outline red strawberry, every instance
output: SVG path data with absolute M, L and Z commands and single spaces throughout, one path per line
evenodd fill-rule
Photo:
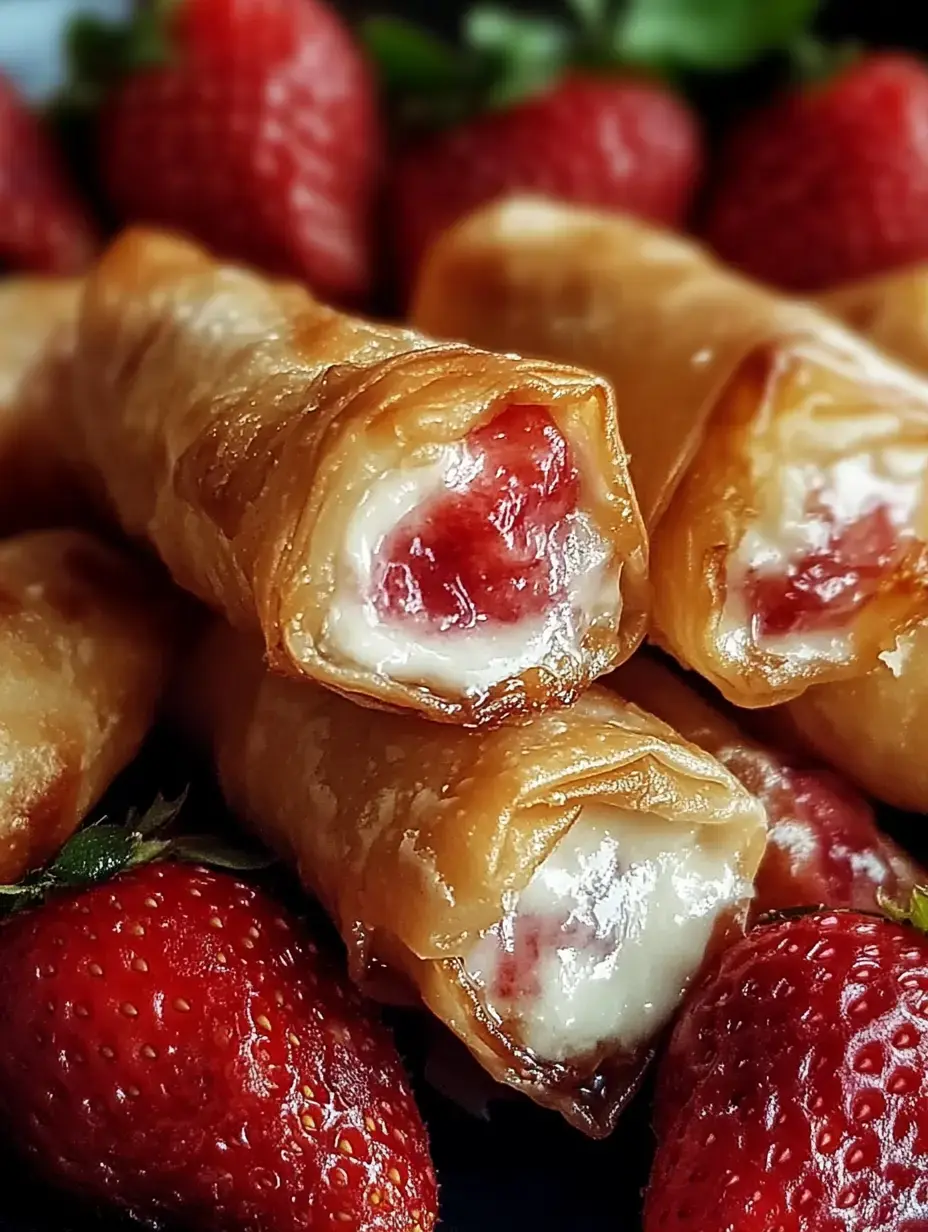
M 93 228 L 69 185 L 50 138 L 8 81 L 0 75 L 0 270 L 6 268 L 52 274 L 69 274 L 80 270 L 91 258 L 95 244 Z
M 874 54 L 847 67 L 831 80 L 789 93 L 736 128 L 724 152 L 707 214 L 706 234 L 721 256 L 756 277 L 793 290 L 812 291 L 928 257 L 928 71 L 918 60 L 898 54 Z
M 370 223 L 381 153 L 375 94 L 369 71 L 342 20 L 324 0 L 181 0 L 169 10 L 169 38 L 174 53 L 169 63 L 139 72 L 118 85 L 103 109 L 100 134 L 103 180 L 114 205 L 126 219 L 147 221 L 188 232 L 223 253 L 305 281 L 322 294 L 341 300 L 361 300 L 369 290 L 372 274 Z
M 629 212 L 670 225 L 683 223 L 701 171 L 701 142 L 694 115 L 682 100 L 661 85 L 643 79 L 570 76 L 555 87 L 506 111 L 486 113 L 446 132 L 425 138 L 399 153 L 391 186 L 400 276 L 410 286 L 426 249 L 448 226 L 480 204 L 524 190 L 578 203 Z
M 878 827 L 872 806 L 856 789 L 828 770 L 795 764 L 771 749 L 744 742 L 719 751 L 724 763 L 764 805 L 768 820 L 768 841 L 765 856 L 755 879 L 754 915 L 803 905 L 874 910 L 880 893 L 896 898 L 926 878 L 925 870 Z
M 423 1127 L 390 1037 L 364 1010 L 354 990 L 330 968 L 301 925 L 261 891 L 229 876 L 179 864 L 154 864 L 16 916 L 0 926 L 0 982 L 7 992 L 0 1002 L 0 1107 L 3 1122 L 51 1180 L 124 1207 L 147 1219 L 178 1216 L 198 1229 L 291 1232 L 336 1228 L 351 1232 L 428 1232 L 436 1217 L 436 1187 Z
M 854 913 L 816 913 L 759 928 L 727 952 L 693 994 L 677 1024 L 659 1074 L 656 1115 L 659 1143 L 646 1202 L 645 1232 L 913 1232 L 928 1227 L 928 938 L 908 925 Z M 915 896 L 921 916 L 928 900 Z

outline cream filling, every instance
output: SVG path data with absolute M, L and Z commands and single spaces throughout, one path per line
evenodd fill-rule
M 736 868 L 732 852 L 724 850 L 713 828 L 681 825 L 596 802 L 585 807 L 578 821 L 536 872 L 507 915 L 474 946 L 463 962 L 489 1013 L 541 1061 L 565 1063 L 589 1055 L 604 1046 L 631 1053 L 648 1043 L 671 1017 L 702 960 L 718 917 L 752 896 L 753 886 Z
M 852 653 L 852 639 L 847 629 L 837 629 L 756 637 L 743 594 L 748 575 L 783 576 L 806 555 L 827 550 L 832 538 L 878 507 L 885 507 L 894 526 L 903 535 L 913 532 L 921 501 L 928 455 L 922 448 L 882 445 L 835 460 L 831 465 L 804 464 L 783 468 L 775 499 L 747 529 L 729 561 L 727 597 L 719 631 L 727 655 L 740 658 L 758 646 L 763 652 L 802 662 L 846 660 Z M 816 446 L 843 444 L 857 448 L 886 428 L 883 415 L 839 427 L 834 420 L 821 421 L 814 429 L 805 422 L 781 432 L 783 456 L 803 456 Z M 808 516 L 808 506 L 818 495 L 834 514 L 831 522 Z
M 348 524 L 337 573 L 339 583 L 324 628 L 324 645 L 365 668 L 396 680 L 477 694 L 528 669 L 580 656 L 583 638 L 591 625 L 605 616 L 617 621 L 621 603 L 615 570 L 608 568 L 613 552 L 588 515 L 578 512 L 565 517 L 558 545 L 563 555 L 565 599 L 552 604 L 545 614 L 508 625 L 488 622 L 472 629 L 434 633 L 401 620 L 384 620 L 372 595 L 372 580 L 380 551 L 386 538 L 405 517 L 445 489 L 464 487 L 472 477 L 473 460 L 461 446 L 448 446 L 436 462 L 385 476 L 368 490 Z

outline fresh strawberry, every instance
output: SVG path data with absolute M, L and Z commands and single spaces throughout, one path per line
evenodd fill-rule
M 325 0 L 174 0 L 165 7 L 170 60 L 127 76 L 111 93 L 101 115 L 100 144 L 104 185 L 114 207 L 126 219 L 145 221 L 188 232 L 225 254 L 307 282 L 321 294 L 344 302 L 364 299 L 372 279 L 371 221 L 382 157 L 374 86 L 367 66 L 343 22 Z
M 205 1230 L 249 1232 L 343 1229 L 347 1232 L 428 1232 L 436 1217 L 436 1186 L 424 1131 L 394 1046 L 385 1030 L 370 1018 L 347 981 L 335 972 L 301 925 L 263 892 L 226 875 L 172 862 L 139 867 L 104 885 L 69 893 L 13 917 L 0 926 L 0 981 L 7 992 L 0 1003 L 0 1111 L 16 1145 L 30 1155 L 49 1179 L 92 1197 L 112 1201 L 149 1221 L 166 1216 Z
M 5 268 L 52 274 L 69 274 L 80 270 L 91 258 L 96 242 L 91 224 L 68 183 L 50 137 L 8 81 L 0 75 L 0 271 Z
M 928 257 L 928 68 L 908 55 L 877 53 L 858 60 L 827 81 L 792 91 L 736 128 L 722 156 L 707 215 L 705 234 L 723 258 L 756 277 L 792 290 L 813 291 Z
M 920 930 L 876 916 L 819 912 L 758 928 L 730 950 L 694 992 L 676 1026 L 659 1073 L 655 1119 L 659 1142 L 646 1202 L 645 1232 L 911 1232 L 928 1227 L 928 940 Z M 928 899 L 917 891 L 912 904 L 920 923 L 928 916 Z
M 899 897 L 928 876 L 923 868 L 886 834 L 879 829 L 872 805 L 852 786 L 828 770 L 796 763 L 770 748 L 745 742 L 719 752 L 727 768 L 763 803 L 768 819 L 768 841 L 765 855 L 755 879 L 754 915 L 800 906 L 816 906 L 873 910 L 880 896 Z
M 667 224 L 680 225 L 685 218 L 699 178 L 702 158 L 697 122 L 685 102 L 659 83 L 635 77 L 606 78 L 572 75 L 554 87 L 507 110 L 483 114 L 445 132 L 415 142 L 399 153 L 393 172 L 391 187 L 396 249 L 401 279 L 410 286 L 427 247 L 452 223 L 476 207 L 495 198 L 518 192 L 534 192 L 573 202 L 629 212 Z

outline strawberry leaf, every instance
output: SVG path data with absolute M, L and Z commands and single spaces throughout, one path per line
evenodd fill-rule
M 97 106 L 116 82 L 128 75 L 171 62 L 170 18 L 179 0 L 152 0 L 148 3 L 136 5 L 128 21 L 118 22 L 87 14 L 77 14 L 70 23 L 65 34 L 65 51 L 68 68 L 68 82 L 60 103 L 71 107 L 90 108 Z
M 898 923 L 909 923 L 923 933 L 928 933 L 928 888 L 917 886 L 912 890 L 908 903 L 901 903 L 893 900 L 881 890 L 878 895 L 878 904 L 888 917 Z
M 566 0 L 567 6 L 584 30 L 602 30 L 605 24 L 608 13 L 612 6 L 609 0 Z
M 618 56 L 624 62 L 664 70 L 726 71 L 741 68 L 768 52 L 785 50 L 808 28 L 820 5 L 820 0 L 631 0 L 617 21 L 614 40 Z
M 176 819 L 184 806 L 189 792 L 187 788 L 175 800 L 167 800 L 159 794 L 145 812 L 140 814 L 135 808 L 129 810 L 126 821 L 126 827 L 143 837 L 148 837 L 162 830 Z
M 109 878 L 124 870 L 130 864 L 134 843 L 133 832 L 120 825 L 109 823 L 100 823 L 78 831 L 64 847 L 50 866 L 48 871 L 54 883 L 65 886 L 79 886 L 92 884 Z
M 170 844 L 170 856 L 185 862 L 202 864 L 238 872 L 259 871 L 271 867 L 277 860 L 265 849 L 231 845 L 212 835 L 176 837 Z
M 489 78 L 491 83 L 484 96 L 486 104 L 492 107 L 505 107 L 548 87 L 559 77 L 570 60 L 575 41 L 572 32 L 561 23 L 551 19 L 514 14 L 496 5 L 486 4 L 473 7 L 466 16 L 463 29 L 465 42 L 490 67 Z
M 398 18 L 384 17 L 372 17 L 361 24 L 360 31 L 362 43 L 379 68 L 383 86 L 389 91 L 406 90 L 431 92 L 448 90 L 463 76 L 462 58 L 455 48 L 410 22 Z

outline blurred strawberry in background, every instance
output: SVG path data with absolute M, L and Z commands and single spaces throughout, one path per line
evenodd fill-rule
M 612 5 L 602 0 L 565 6 L 574 10 L 575 21 L 519 16 L 493 6 L 474 6 L 463 23 L 461 48 L 451 48 L 403 22 L 381 20 L 367 24 L 367 43 L 381 70 L 388 95 L 411 137 L 401 142 L 390 175 L 393 238 L 400 282 L 408 288 L 428 247 L 446 227 L 478 205 L 513 192 L 532 191 L 583 204 L 626 210 L 670 225 L 683 225 L 699 181 L 703 158 L 698 119 L 685 101 L 653 75 L 623 68 L 621 50 L 610 36 Z
M 0 75 L 0 269 L 29 270 L 52 274 L 68 274 L 78 270 L 89 261 L 95 246 L 94 229 L 68 182 L 57 151 L 41 120 L 30 112 L 12 84 Z
M 79 91 L 102 93 L 98 143 L 102 186 L 119 219 L 153 223 L 191 233 L 219 251 L 275 273 L 298 277 L 325 297 L 341 302 L 364 301 L 371 285 L 373 205 L 381 167 L 381 146 L 374 83 L 346 25 L 331 6 L 319 0 L 159 0 L 141 8 L 124 30 L 87 21 L 74 31 Z
M 708 210 L 706 234 L 722 257 L 756 277 L 795 291 L 814 291 L 928 257 L 928 71 L 918 59 L 897 54 L 872 54 L 843 67 L 831 78 L 789 91 L 736 128 L 725 146 Z

